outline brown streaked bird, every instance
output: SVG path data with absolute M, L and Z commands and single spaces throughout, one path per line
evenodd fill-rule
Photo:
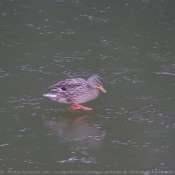
M 52 90 L 50 93 L 43 94 L 43 96 L 50 98 L 55 101 L 66 104 L 71 104 L 71 108 L 74 110 L 80 110 L 78 109 L 88 110 L 92 110 L 92 108 L 86 107 L 79 104 L 85 103 L 89 101 L 93 100 L 98 97 L 99 93 L 100 90 L 105 93 L 106 93 L 106 91 L 103 87 L 102 79 L 101 77 L 97 75 L 92 75 L 94 76 L 89 77 L 87 81 L 85 79 L 79 78 L 66 79 L 55 84 L 49 87 L 53 89 Z

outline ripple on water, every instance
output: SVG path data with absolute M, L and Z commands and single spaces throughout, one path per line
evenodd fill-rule
M 32 163 L 36 163 L 34 161 L 30 159 L 27 159 L 23 161 L 23 162 L 31 164 Z
M 67 159 L 56 161 L 61 164 L 66 163 L 80 162 L 89 164 L 90 163 L 94 163 L 95 164 L 96 163 L 96 159 L 91 157 L 87 157 L 87 158 L 84 157 L 80 158 L 76 157 L 72 157 Z
M 0 78 L 6 78 L 14 76 L 12 74 L 1 69 L 0 70 Z
M 4 144 L 0 144 L 0 147 L 4 147 L 9 146 L 9 143 L 2 143 Z
M 8 103 L 12 103 L 15 109 L 22 108 L 26 107 L 28 105 L 33 106 L 35 108 L 40 108 L 40 104 L 39 101 L 43 98 L 35 98 L 28 96 L 24 95 L 24 96 L 20 98 L 21 97 L 14 97 L 16 96 L 10 97 L 10 101 L 9 99 Z M 35 115 L 34 113 L 31 115 Z
M 154 122 L 155 119 L 154 116 L 157 115 L 157 111 L 156 108 L 153 107 L 153 105 L 146 105 L 148 106 L 143 106 L 139 108 L 138 109 L 131 112 L 130 111 L 131 116 L 127 118 L 129 119 L 128 120 L 132 121 L 143 122 Z
M 138 143 L 134 141 L 130 140 L 126 141 L 127 142 L 122 142 L 118 140 L 114 140 L 111 142 L 115 145 L 112 147 L 122 148 L 123 150 L 123 147 L 127 147 L 129 149 L 125 149 L 129 151 L 130 151 L 129 147 L 130 148 L 138 150 L 141 150 L 147 148 L 148 148 L 152 145 L 148 142 L 140 142 Z
M 108 22 L 108 19 L 100 18 L 95 16 L 89 15 L 80 15 L 80 17 L 87 19 L 92 22 L 101 22 L 99 23 L 104 22 Z
M 45 67 L 42 67 L 42 66 L 38 68 L 33 68 L 28 65 L 23 65 L 22 67 L 21 65 L 21 70 L 24 71 L 37 72 L 45 74 L 50 74 L 54 72 L 48 72 L 44 71 Z
M 175 76 L 175 73 L 167 72 L 155 72 L 155 74 L 160 75 L 166 75 Z

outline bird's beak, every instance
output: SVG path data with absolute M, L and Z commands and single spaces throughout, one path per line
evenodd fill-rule
M 102 92 L 106 93 L 107 91 L 102 87 L 104 86 L 100 86 L 98 87 Z

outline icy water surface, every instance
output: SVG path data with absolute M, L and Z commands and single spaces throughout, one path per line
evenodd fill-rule
M 141 174 L 146 175 L 175 174 L 175 67 L 175 44 L 174 40 L 175 32 L 175 19 L 174 2 L 170 0 L 159 0 L 155 1 L 149 0 L 130 1 L 126 0 L 120 1 L 85 0 L 81 1 L 55 0 L 34 1 L 0 0 L 0 38 L 1 42 L 0 63 L 0 89 L 1 93 L 0 118 L 0 170 L 7 174 L 90 174 Z M 106 94 L 102 93 L 96 100 L 86 103 L 85 106 L 92 107 L 92 111 L 82 111 L 72 112 L 69 105 L 60 104 L 42 96 L 42 94 L 50 91 L 49 86 L 66 78 L 80 77 L 86 79 L 95 73 L 103 77 Z

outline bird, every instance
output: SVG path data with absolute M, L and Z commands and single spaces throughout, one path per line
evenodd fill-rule
M 89 77 L 87 81 L 84 79 L 80 78 L 76 78 L 66 79 L 59 82 L 49 87 L 52 89 L 51 92 L 42 95 L 45 97 L 47 97 L 51 99 L 60 103 L 69 104 L 71 104 L 71 109 L 74 110 L 92 110 L 92 108 L 86 107 L 79 104 L 85 103 L 92 100 L 96 99 L 98 97 L 100 90 L 105 93 L 106 93 L 106 91 L 103 86 L 103 82 L 101 77 L 97 75 L 91 75 L 93 76 Z

